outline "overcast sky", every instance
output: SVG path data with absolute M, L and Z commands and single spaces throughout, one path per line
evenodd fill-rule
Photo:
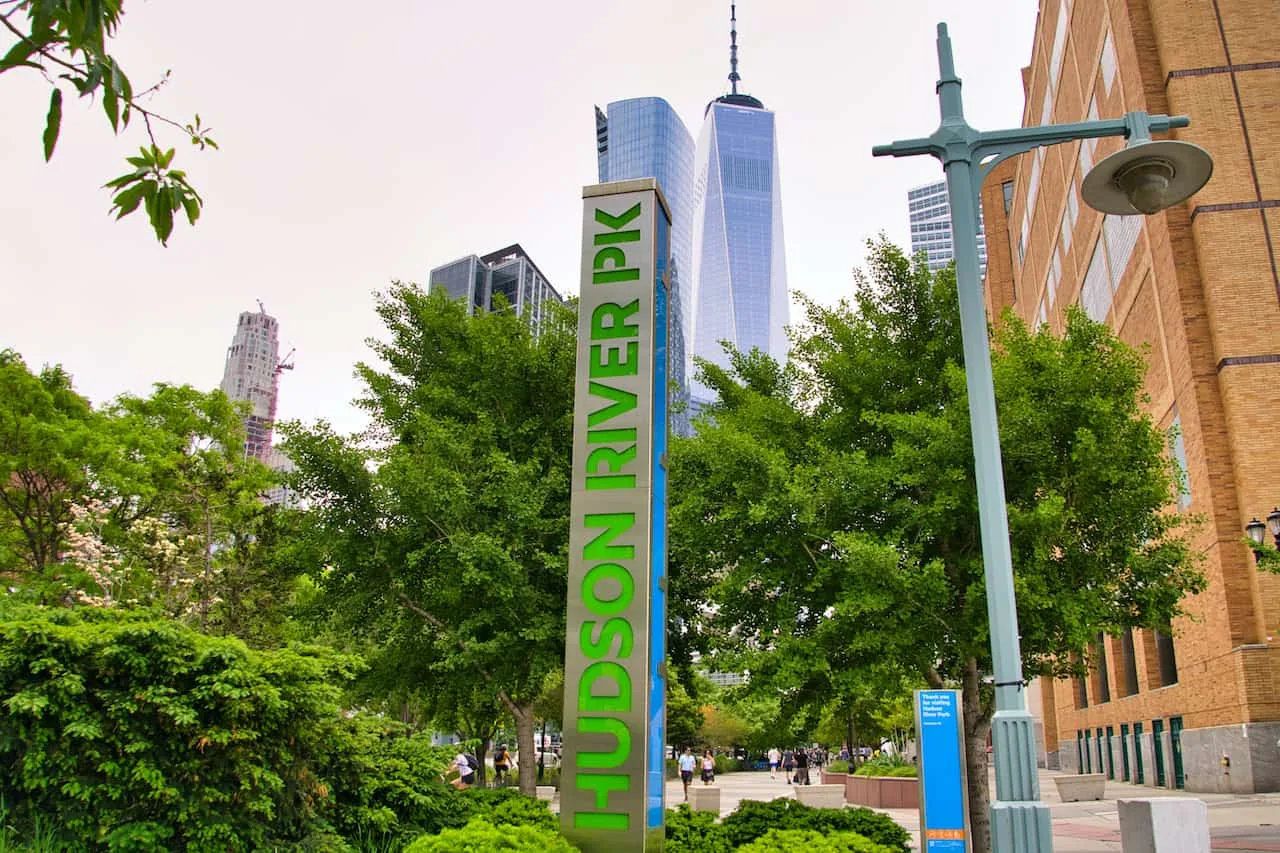
M 40 143 L 49 90 L 35 72 L 12 71 L 0 80 L 0 348 L 15 348 L 34 366 L 61 362 L 95 403 L 163 381 L 216 388 L 239 313 L 261 301 L 280 320 L 282 349 L 297 348 L 296 370 L 282 376 L 280 418 L 328 419 L 344 431 L 361 427 L 351 366 L 366 355 L 365 338 L 379 333 L 371 294 L 394 279 L 424 281 L 431 266 L 519 241 L 562 293 L 577 293 L 581 186 L 596 182 L 593 105 L 636 96 L 664 96 L 697 138 L 705 104 L 728 89 L 728 4 L 708 0 L 461 2 L 390 0 L 366 4 L 131 0 L 113 51 L 139 90 L 172 68 L 171 83 L 151 100 L 151 108 L 187 121 L 198 111 L 222 148 L 199 154 L 175 135 L 166 136 L 207 205 L 196 229 L 179 223 L 167 249 L 157 244 L 141 213 L 115 224 L 102 183 L 126 170 L 122 159 L 144 141 L 140 125 L 113 139 L 99 106 L 69 99 L 54 160 L 43 163 Z M 872 159 L 872 145 L 929 133 L 937 126 L 935 25 L 949 22 L 970 122 L 983 129 L 1018 125 L 1023 103 L 1019 69 L 1030 59 L 1035 0 L 744 0 L 738 4 L 741 87 L 776 112 L 789 286 L 828 303 L 848 294 L 867 239 L 882 231 L 904 246 L 908 239 L 905 192 L 942 174 L 932 158 Z

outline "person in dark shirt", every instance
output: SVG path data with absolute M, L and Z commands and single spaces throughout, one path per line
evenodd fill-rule
M 806 750 L 801 749 L 796 751 L 795 758 L 796 763 L 795 782 L 797 784 L 810 785 L 809 772 L 809 757 Z

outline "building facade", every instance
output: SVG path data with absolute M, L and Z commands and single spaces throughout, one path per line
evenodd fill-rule
M 787 289 L 775 114 L 755 97 L 738 92 L 736 13 L 731 19 L 731 92 L 714 100 L 706 108 L 694 155 L 694 199 L 692 251 L 694 260 L 693 303 L 690 320 L 693 354 L 717 365 L 728 366 L 728 358 L 720 342 L 727 341 L 742 353 L 758 348 L 784 363 L 789 349 L 784 331 L 789 319 L 789 297 Z M 695 380 L 690 388 L 696 404 L 710 398 L 711 391 Z
M 937 181 L 908 190 L 908 199 L 911 252 L 913 256 L 923 251 L 926 255 L 928 268 L 935 271 L 946 267 L 953 259 L 952 225 L 946 181 Z M 981 208 L 979 214 L 978 250 L 979 254 L 979 274 L 984 276 L 986 267 L 986 243 L 982 223 Z
M 562 304 L 564 300 L 518 243 L 482 256 L 470 255 L 431 270 L 428 279 L 430 289 L 444 288 L 452 298 L 465 301 L 472 312 L 492 310 L 499 304 L 514 306 L 517 316 L 528 318 L 536 333 L 541 327 L 548 307 L 551 303 Z
M 279 321 L 264 312 L 260 306 L 259 312 L 241 312 L 233 341 L 226 354 L 221 390 L 233 401 L 247 401 L 252 408 L 246 419 L 246 453 L 269 465 L 272 461 L 272 437 L 278 399 L 278 381 L 281 370 L 292 369 L 292 365 L 281 362 L 279 354 Z
M 1246 792 L 1280 790 L 1280 578 L 1258 571 L 1243 538 L 1244 526 L 1280 501 L 1280 442 L 1274 440 L 1280 420 L 1280 197 L 1280 37 L 1275 33 L 1275 0 L 1144 0 L 1041 0 L 1031 65 L 1024 70 L 1025 126 L 1117 117 L 1128 111 L 1190 115 L 1193 124 L 1173 135 L 1205 147 L 1215 159 L 1215 175 L 1196 196 L 1152 217 L 1102 215 L 1084 205 L 1079 192 L 1083 174 L 1124 143 L 1119 139 L 1087 140 L 1040 149 L 996 167 L 982 188 L 989 260 L 985 288 L 993 316 L 1009 305 L 1025 320 L 1062 333 L 1066 307 L 1078 305 L 1134 347 L 1147 347 L 1146 408 L 1155 423 L 1170 432 L 1170 453 L 1185 474 L 1185 485 L 1172 500 L 1187 515 L 1207 580 L 1207 590 L 1183 602 L 1189 615 L 1161 631 L 1138 630 L 1097 638 L 1094 668 L 1088 678 L 1043 685 L 1045 738 L 1050 764 L 1173 789 Z
M 669 367 L 672 384 L 672 430 L 678 434 L 690 435 L 687 376 L 692 375 L 692 353 L 687 345 L 691 332 L 686 306 L 692 304 L 690 293 L 691 281 L 694 142 L 689 131 L 669 104 L 660 97 L 644 97 L 611 102 L 604 113 L 597 107 L 595 111 L 599 182 L 603 183 L 650 177 L 657 179 L 671 213 L 669 312 L 671 320 L 668 339 Z

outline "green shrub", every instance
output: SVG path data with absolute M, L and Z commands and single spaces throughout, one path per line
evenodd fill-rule
M 829 773 L 849 773 L 849 762 L 844 760 L 836 760 L 829 763 L 826 768 Z
M 913 778 L 918 776 L 918 767 L 913 764 L 903 764 L 887 766 L 881 765 L 864 764 L 855 771 L 854 775 L 859 776 L 891 777 L 896 778 Z
M 732 849 L 725 829 L 716 822 L 716 814 L 704 811 L 693 812 L 687 804 L 681 804 L 675 809 L 666 812 L 665 840 L 664 853 L 729 853 Z
M 857 769 L 854 775 L 867 776 L 915 776 L 916 765 L 897 754 L 882 754 L 870 758 Z M 913 772 L 908 773 L 900 768 L 910 768 Z
M 907 851 L 910 837 L 906 831 L 888 816 L 865 808 L 843 809 L 814 809 L 787 798 L 765 802 L 747 800 L 742 802 L 735 811 L 723 819 L 722 824 L 730 842 L 735 849 L 762 837 L 771 830 L 813 830 L 821 833 L 832 832 L 854 832 L 877 844 L 903 852 Z
M 714 758 L 714 771 L 717 776 L 722 775 L 731 771 L 731 759 L 723 755 L 716 755 Z M 699 763 L 699 768 L 702 766 Z
M 853 832 L 881 846 L 905 853 L 909 850 L 910 834 L 888 815 L 863 807 L 836 809 L 812 809 L 805 828 L 823 831 Z
M 679 770 L 678 761 L 670 759 L 668 759 L 664 762 L 665 778 L 670 779 L 674 779 L 679 778 Z
M 547 786 L 551 786 L 559 789 L 560 785 L 560 768 L 545 767 L 543 771 L 543 777 L 535 783 L 538 785 Z
M 363 849 L 377 849 L 380 838 L 396 849 L 418 835 L 464 825 L 475 811 L 462 798 L 463 794 L 442 782 L 440 776 L 453 758 L 453 748 L 432 746 L 428 733 L 411 733 L 405 725 L 381 717 L 361 714 L 338 722 L 315 771 L 329 783 L 329 798 L 320 811 L 330 825 Z
M 892 853 L 889 849 L 852 832 L 840 832 L 826 833 L 814 830 L 775 830 L 770 831 L 760 838 L 739 848 L 740 853 L 793 853 L 798 850 L 807 853 Z
M 448 829 L 437 835 L 422 836 L 407 847 L 404 853 L 485 853 L 507 851 L 511 853 L 571 853 L 577 849 L 555 831 L 533 826 L 521 826 L 506 824 L 494 824 L 478 817 L 459 829 Z
M 340 731 L 339 689 L 358 661 L 315 648 L 297 647 L 271 652 L 254 652 L 237 640 L 206 636 L 177 622 L 127 610 L 43 608 L 9 602 L 0 606 L 0 705 L 6 714 L 0 732 L 0 801 L 9 804 L 9 821 L 21 837 L 30 837 L 37 816 L 58 829 L 56 840 L 82 849 L 225 851 L 256 850 L 299 843 L 327 831 L 322 815 L 330 787 L 318 772 Z

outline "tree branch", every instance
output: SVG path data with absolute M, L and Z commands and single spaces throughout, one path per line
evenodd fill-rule
M 468 648 L 466 641 L 453 629 L 433 614 L 423 608 L 402 592 L 396 592 L 397 598 L 405 608 L 417 615 L 442 634 L 447 635 L 453 638 L 460 650 L 465 652 Z M 503 688 L 498 688 L 498 698 L 515 716 L 519 711 L 519 706 L 514 702 Z M 492 685 L 496 685 L 497 681 L 488 670 L 482 667 L 477 667 L 482 677 Z

